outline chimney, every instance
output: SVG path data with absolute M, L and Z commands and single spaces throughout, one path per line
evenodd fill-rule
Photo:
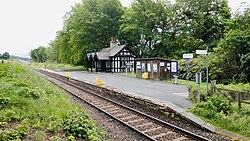
M 110 46 L 111 47 L 117 46 L 117 42 L 115 37 L 111 37 Z

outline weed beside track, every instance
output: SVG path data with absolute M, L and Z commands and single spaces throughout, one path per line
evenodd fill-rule
M 94 122 L 86 113 L 77 106 L 71 102 L 68 94 L 56 87 L 27 68 L 16 62 L 7 62 L 0 65 L 0 140 L 6 141 L 9 140 L 73 140 L 77 139 L 100 140 L 105 134 Z M 86 122 L 76 122 L 83 118 Z M 70 125 L 68 123 L 72 120 L 74 123 Z M 79 126 L 72 126 L 77 125 Z

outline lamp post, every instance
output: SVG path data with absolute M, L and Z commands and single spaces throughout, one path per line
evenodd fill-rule
M 208 93 L 208 47 L 206 47 L 206 50 L 196 50 L 196 54 L 201 54 L 206 55 L 206 82 L 207 84 L 206 89 Z

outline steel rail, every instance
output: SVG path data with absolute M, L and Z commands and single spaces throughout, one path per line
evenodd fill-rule
M 165 126 L 169 127 L 193 139 L 201 141 L 209 141 L 209 139 L 208 139 L 196 134 L 189 131 L 181 128 L 172 124 L 168 123 L 164 121 L 149 115 L 134 109 L 125 105 L 121 104 L 117 102 L 102 96 L 92 91 L 88 90 L 76 85 L 77 84 L 71 84 L 74 82 L 69 82 L 67 77 L 66 77 L 59 75 L 62 78 L 59 78 L 54 75 L 58 75 L 50 72 L 45 72 L 47 76 L 47 73 L 51 73 L 50 74 L 49 76 L 60 81 L 76 88 L 91 94 L 112 103 L 117 105 L 125 109 L 127 109 L 145 117 L 162 124 Z M 114 116 L 99 108 L 93 104 L 85 100 L 79 96 L 67 90 L 66 91 L 68 92 L 87 103 L 101 111 L 127 126 L 151 140 L 155 140 L 155 139 L 142 132 L 130 125 L 117 118 Z M 44 71 L 41 72 L 44 74 Z M 58 85 L 59 87 L 64 88 L 62 87 Z M 60 80 L 63 78 L 64 80 Z M 75 80 L 78 81 L 80 80 Z M 52 80 L 51 82 L 53 83 Z

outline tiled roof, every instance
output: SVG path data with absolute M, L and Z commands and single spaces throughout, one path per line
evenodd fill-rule
M 109 58 L 115 56 L 119 51 L 123 49 L 126 45 L 122 45 L 118 46 L 115 46 L 107 48 L 103 48 L 101 51 L 96 53 L 98 59 L 101 60 L 109 60 Z M 95 53 L 90 53 L 86 55 L 89 56 L 92 54 L 92 56 L 93 58 Z

